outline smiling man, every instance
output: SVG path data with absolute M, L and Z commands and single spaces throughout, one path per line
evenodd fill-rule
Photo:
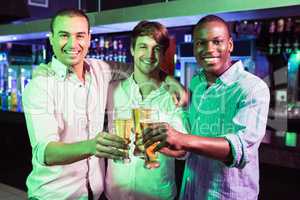
M 189 152 L 185 168 L 180 199 L 185 200 L 239 200 L 243 199 L 254 200 L 258 198 L 259 188 L 259 168 L 258 149 L 265 132 L 269 103 L 269 90 L 266 84 L 259 78 L 245 71 L 241 61 L 232 61 L 230 55 L 233 49 L 233 43 L 227 23 L 222 19 L 212 14 L 201 19 L 193 29 L 194 49 L 194 55 L 201 69 L 192 79 L 190 85 L 191 101 L 188 112 L 188 119 L 190 127 L 190 134 L 186 135 L 175 130 L 166 124 L 158 129 L 148 130 L 144 139 L 147 146 L 161 140 L 161 152 L 168 154 L 165 149 L 185 150 Z
M 88 17 L 80 10 L 71 9 L 59 11 L 52 19 L 51 24 L 50 42 L 55 55 L 49 65 L 54 72 L 52 76 L 39 76 L 32 79 L 25 89 L 23 96 L 23 103 L 28 132 L 32 148 L 32 161 L 33 169 L 27 179 L 28 195 L 30 199 L 46 200 L 85 199 L 98 199 L 104 188 L 104 158 L 119 159 L 124 158 L 127 154 L 123 151 L 127 146 L 122 138 L 103 132 L 103 125 L 108 85 L 111 78 L 111 71 L 107 63 L 99 60 L 85 59 L 90 43 L 90 27 Z
M 185 132 L 185 130 L 181 119 L 182 109 L 175 106 L 171 96 L 166 90 L 163 85 L 165 78 L 160 70 L 165 53 L 169 45 L 169 37 L 167 29 L 161 24 L 157 22 L 142 21 L 134 27 L 131 36 L 131 53 L 134 59 L 134 70 L 130 77 L 125 80 L 111 83 L 108 98 L 108 118 L 111 125 L 112 123 L 112 114 L 114 110 L 127 110 L 131 111 L 134 108 L 146 108 L 158 111 L 159 121 L 168 123 L 178 131 Z M 133 145 L 131 145 L 130 155 L 131 163 L 120 164 L 109 160 L 106 179 L 106 189 L 105 194 L 109 200 L 129 200 L 133 199 L 140 200 L 170 200 L 175 198 L 177 193 L 175 178 L 175 160 L 158 152 L 158 159 L 160 163 L 160 167 L 152 169 L 145 169 L 145 160 L 133 153 Z M 175 157 L 179 157 L 185 155 L 184 151 L 172 151 L 168 152 Z

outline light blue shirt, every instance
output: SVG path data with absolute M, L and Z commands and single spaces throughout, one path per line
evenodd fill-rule
M 244 70 L 242 62 L 238 61 L 219 77 L 214 84 L 207 88 L 207 82 L 203 70 L 191 79 L 190 89 L 192 96 L 191 104 L 188 111 L 191 134 L 208 137 L 223 137 L 229 142 L 233 156 L 233 163 L 225 163 L 192 153 L 190 153 L 186 163 L 181 192 L 180 199 L 185 200 L 222 200 L 253 200 L 258 198 L 259 188 L 259 166 L 258 149 L 261 141 L 265 133 L 270 96 L 268 87 L 262 80 Z

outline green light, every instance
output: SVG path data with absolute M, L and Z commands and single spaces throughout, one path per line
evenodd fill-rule
M 297 145 L 297 133 L 293 132 L 286 132 L 285 137 L 285 145 L 291 147 L 296 147 Z
M 295 54 L 295 58 L 298 63 L 300 62 L 300 51 L 297 51 Z
M 300 63 L 300 52 L 299 50 L 291 54 L 289 59 L 288 62 L 288 72 L 291 73 L 296 72 L 298 69 L 298 67 Z

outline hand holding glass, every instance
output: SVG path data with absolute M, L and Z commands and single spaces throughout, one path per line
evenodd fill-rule
M 156 126 L 159 122 L 159 117 L 158 112 L 157 110 L 149 109 L 141 109 L 140 116 L 140 123 L 142 132 L 144 133 L 146 128 L 151 128 Z M 158 153 L 153 151 L 159 142 L 157 142 L 153 144 L 146 149 L 145 154 L 146 158 L 145 159 L 145 167 L 149 169 L 158 168 L 160 165 L 158 158 Z
M 113 125 L 113 133 L 122 138 L 125 140 L 127 145 L 129 145 L 130 141 L 131 130 L 133 125 L 133 122 L 131 118 L 130 111 L 126 110 L 115 110 L 114 114 Z M 128 157 L 122 160 L 114 160 L 114 162 L 128 163 L 130 160 L 129 155 Z M 124 151 L 126 151 L 125 149 Z M 127 154 L 128 156 L 128 153 Z

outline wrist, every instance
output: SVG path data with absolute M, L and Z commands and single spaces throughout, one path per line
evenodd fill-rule
M 88 151 L 89 152 L 87 152 L 89 156 L 92 156 L 96 154 L 96 147 L 97 141 L 97 137 L 94 138 L 89 140 L 87 140 L 88 149 L 87 147 Z

